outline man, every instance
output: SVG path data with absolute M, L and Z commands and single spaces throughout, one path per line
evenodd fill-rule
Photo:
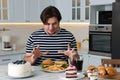
M 60 20 L 62 19 L 61 15 L 59 11 L 56 7 L 52 6 L 49 6 L 45 8 L 41 14 L 40 18 L 43 23 L 43 28 L 39 30 L 34 32 L 29 36 L 26 46 L 26 55 L 24 56 L 24 60 L 27 61 L 28 61 L 32 64 L 39 64 L 43 61 L 42 60 L 49 58 L 53 60 L 68 60 L 69 57 L 71 64 L 72 64 L 74 59 L 77 58 L 79 58 L 79 56 L 77 52 L 76 45 L 76 41 L 73 35 L 73 34 L 66 30 L 62 28 L 60 28 Z

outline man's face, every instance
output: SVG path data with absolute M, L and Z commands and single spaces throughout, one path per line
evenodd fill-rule
M 52 35 L 56 34 L 59 30 L 60 28 L 59 27 L 59 23 L 56 17 L 51 17 L 53 18 L 49 18 L 46 24 L 44 24 L 44 29 L 47 34 Z

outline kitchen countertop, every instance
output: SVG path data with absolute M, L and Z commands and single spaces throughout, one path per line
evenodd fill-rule
M 7 55 L 14 54 L 25 53 L 25 50 L 23 49 L 19 49 L 17 50 L 13 51 L 15 50 L 7 50 L 9 51 L 5 50 L 7 51 L 1 50 L 0 51 L 0 55 Z M 88 50 L 78 50 L 78 53 L 79 55 L 84 54 L 88 54 Z
M 68 80 L 72 80 L 70 79 L 66 79 L 65 77 L 65 73 L 64 72 L 56 73 L 45 72 L 40 69 L 40 66 L 32 66 L 33 74 L 33 75 L 27 78 L 19 78 L 19 80 Z M 0 65 L 0 80 L 18 80 L 18 79 L 13 78 L 8 76 L 7 73 L 7 64 L 2 64 L 4 65 Z M 85 77 L 81 79 L 72 79 L 73 80 L 90 80 L 86 77 Z M 79 75 L 81 73 L 82 74 L 80 71 Z M 102 79 L 97 79 L 100 80 Z M 109 79 L 104 79 L 107 80 Z M 102 80 L 104 80 L 103 78 Z
M 14 54 L 25 53 L 25 50 L 17 50 L 13 51 L 13 50 L 6 51 L 0 50 L 0 55 L 9 55 Z

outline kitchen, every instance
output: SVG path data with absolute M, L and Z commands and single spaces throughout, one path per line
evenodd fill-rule
M 10 13 L 13 14 L 8 18 L 10 18 L 7 22 L 3 22 L 7 20 L 1 20 L 2 23 L 0 23 L 0 36 L 7 35 L 9 34 L 11 37 L 11 44 L 15 44 L 16 46 L 16 50 L 14 51 L 1 51 L 1 59 L 0 63 L 7 63 L 13 60 L 15 60 L 13 56 L 13 55 L 15 56 L 22 54 L 20 58 L 22 58 L 24 53 L 25 53 L 25 45 L 27 38 L 31 32 L 33 32 L 43 26 L 41 25 L 43 24 L 39 23 L 39 17 L 38 17 L 41 10 L 42 9 L 38 9 L 38 6 L 44 8 L 45 6 L 50 4 L 57 5 L 58 7 L 61 11 L 63 15 L 63 20 L 61 24 L 61 27 L 63 27 L 71 31 L 75 36 L 77 41 L 80 42 L 81 42 L 81 50 L 79 52 L 81 56 L 82 54 L 85 58 L 85 63 L 83 63 L 84 65 L 83 70 L 86 70 L 88 65 L 92 64 L 96 66 L 98 66 L 101 62 L 101 58 L 110 58 L 110 57 L 94 55 L 88 54 L 88 41 L 82 42 L 83 39 L 89 38 L 89 24 L 90 24 L 88 19 L 86 19 L 85 14 L 85 8 L 89 8 L 89 6 L 85 6 L 85 4 L 81 4 L 82 7 L 81 8 L 83 12 L 81 12 L 81 15 L 85 15 L 80 17 L 82 18 L 77 20 L 72 20 L 71 15 L 73 14 L 67 15 L 71 12 L 72 8 L 71 10 L 72 7 L 68 8 L 72 1 L 72 0 L 69 1 L 69 0 L 64 1 L 64 4 L 61 0 L 45 1 L 47 0 L 42 1 L 43 0 L 37 0 L 41 2 L 46 4 L 40 4 L 42 5 L 35 6 L 35 3 L 39 3 L 37 1 L 33 2 L 29 2 L 29 0 L 28 1 L 29 4 L 26 2 L 24 3 L 24 0 L 19 1 L 17 0 L 14 2 L 14 6 L 10 6 L 10 8 L 14 8 L 15 11 L 12 11 L 11 9 Z M 110 4 L 114 1 L 112 0 L 100 2 L 96 0 L 90 0 L 92 5 L 98 5 L 105 4 L 103 5 Z M 31 10 L 32 9 L 37 9 L 39 11 L 38 14 L 36 14 L 34 13 L 36 12 L 28 10 L 29 6 Z M 21 9 L 21 7 L 22 4 L 27 4 L 24 10 L 24 5 Z M 32 3 L 34 3 L 34 7 L 30 7 L 32 5 Z M 7 56 L 8 58 L 3 58 L 3 56 Z M 12 0 L 8 1 L 11 3 L 12 3 Z M 84 2 L 86 1 L 82 0 L 80 1 L 86 3 Z M 24 12 L 22 11 L 27 10 L 29 11 Z M 0 38 L 0 45 L 1 43 L 1 36 Z M 59 4 L 57 3 L 61 3 L 62 5 L 62 6 Z M 66 5 L 66 3 L 70 3 Z M 32 18 L 33 20 L 33 21 L 31 20 Z M 93 21 L 92 21 L 93 23 L 95 22 Z M 97 2 L 92 2 L 95 1 Z M 65 6 L 64 8 L 62 7 Z M 19 13 L 22 12 L 24 13 Z M 21 15 L 23 16 L 18 16 Z M 25 33 L 20 33 L 23 32 Z M 74 26 L 74 30 L 73 28 Z M 5 32 L 4 30 L 5 28 Z M 86 44 L 87 42 L 87 46 Z M 8 57 L 9 55 L 10 57 Z M 69 11 L 66 11 L 67 10 Z M 67 12 L 64 12 L 65 11 Z M 32 14 L 29 14 L 30 13 Z M 17 55 L 16 54 L 17 52 Z

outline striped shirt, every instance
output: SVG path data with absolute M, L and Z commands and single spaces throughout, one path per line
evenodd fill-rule
M 71 47 L 71 48 L 75 48 L 76 52 L 77 51 L 76 46 L 76 42 L 75 38 L 72 33 L 66 30 L 67 29 L 60 28 L 60 30 L 57 34 L 53 35 L 50 35 L 46 34 L 46 33 L 43 28 L 39 30 L 32 33 L 29 37 L 26 44 L 26 53 L 31 53 L 34 47 L 36 47 L 38 44 L 40 47 L 40 51 L 42 52 L 46 52 L 46 51 L 50 53 L 46 55 L 43 55 L 35 61 L 35 64 L 40 64 L 42 60 L 47 59 L 45 58 L 49 58 L 53 60 L 67 60 L 68 58 L 68 57 L 62 54 L 60 54 L 59 55 L 58 50 L 67 50 L 67 47 L 69 43 Z

